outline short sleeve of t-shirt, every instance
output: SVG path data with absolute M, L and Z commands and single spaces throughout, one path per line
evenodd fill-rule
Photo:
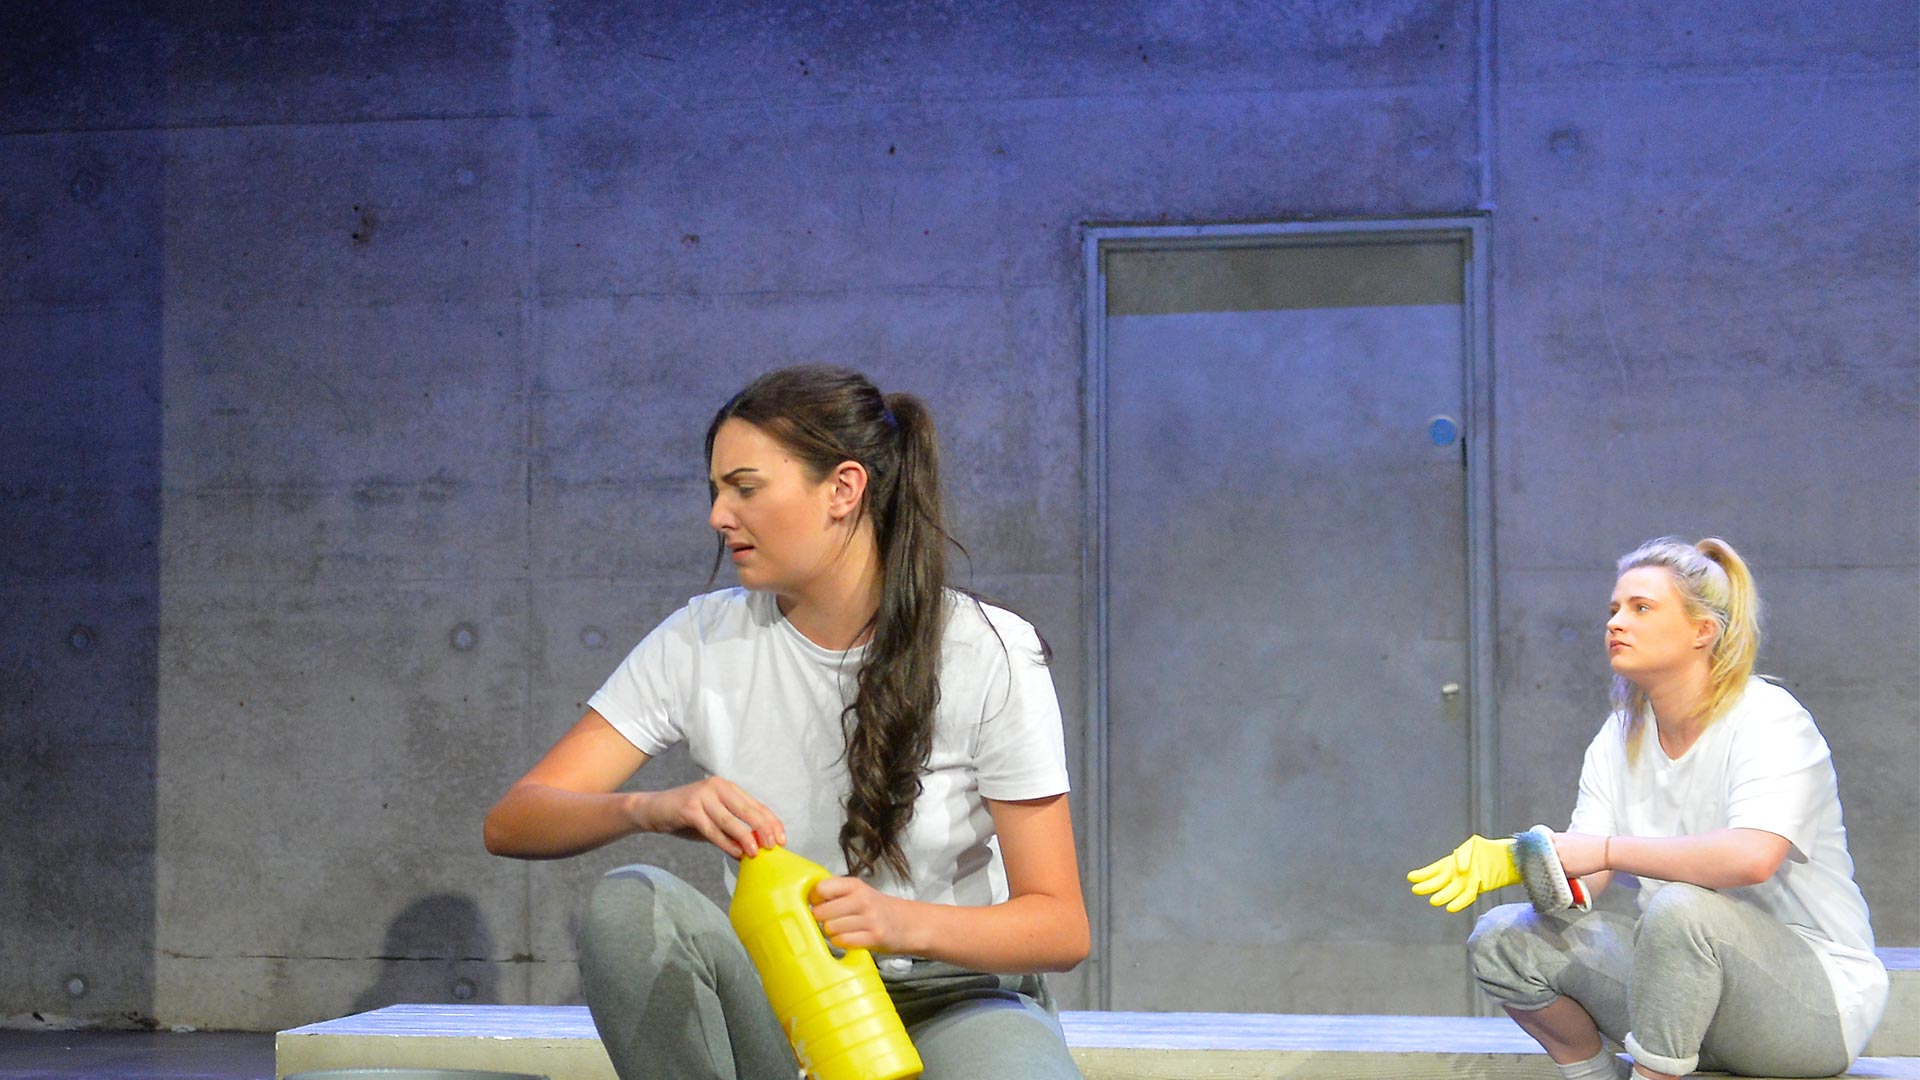
M 995 641 L 989 631 L 987 640 L 969 651 L 984 668 L 981 717 L 974 754 L 977 786 L 981 797 L 1004 801 L 1044 798 L 1069 791 L 1061 718 L 1058 703 L 1037 632 L 1025 621 L 997 608 L 985 608 L 1000 639 Z M 954 673 L 944 672 L 943 683 Z
M 1804 857 L 1813 850 L 1817 811 L 1831 796 L 1830 751 L 1807 712 L 1782 693 L 1783 703 L 1763 698 L 1764 705 L 1749 712 L 1730 748 L 1727 767 L 1727 827 L 1764 830 L 1787 838 Z
M 1615 802 L 1620 791 L 1620 776 L 1625 764 L 1625 750 L 1622 718 L 1616 713 L 1601 729 L 1587 748 L 1580 776 L 1578 796 L 1568 831 L 1591 835 L 1610 836 L 1619 834 L 1619 820 Z
M 685 695 L 678 673 L 688 670 L 694 644 L 695 622 L 690 605 L 675 612 L 648 634 L 632 651 L 587 703 L 641 751 L 655 757 L 684 739 Z

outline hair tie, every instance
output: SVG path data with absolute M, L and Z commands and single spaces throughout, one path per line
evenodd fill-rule
M 899 426 L 895 417 L 890 409 L 883 408 L 883 420 L 889 428 L 897 431 Z

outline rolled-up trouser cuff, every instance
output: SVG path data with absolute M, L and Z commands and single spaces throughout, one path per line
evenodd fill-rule
M 1629 1032 L 1625 1037 L 1624 1044 L 1626 1049 L 1636 1063 L 1645 1065 L 1653 1070 L 1670 1075 L 1683 1076 L 1690 1074 L 1699 1066 L 1699 1053 L 1682 1058 L 1669 1057 L 1649 1052 L 1638 1042 L 1633 1032 Z

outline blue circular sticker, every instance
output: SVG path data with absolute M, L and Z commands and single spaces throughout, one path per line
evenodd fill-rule
M 1451 445 L 1459 437 L 1459 431 L 1457 423 L 1453 418 L 1442 415 L 1434 417 L 1429 423 L 1429 436 L 1434 445 L 1444 447 Z

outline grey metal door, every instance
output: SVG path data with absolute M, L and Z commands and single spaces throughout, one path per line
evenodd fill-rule
M 1116 239 L 1096 254 L 1103 291 L 1097 378 L 1104 625 L 1104 915 L 1106 1001 L 1112 1009 L 1295 1012 L 1459 1013 L 1472 1010 L 1462 950 L 1470 919 L 1444 916 L 1409 896 L 1403 874 L 1475 831 L 1467 418 L 1477 325 L 1470 302 L 1472 232 L 1456 230 Z

